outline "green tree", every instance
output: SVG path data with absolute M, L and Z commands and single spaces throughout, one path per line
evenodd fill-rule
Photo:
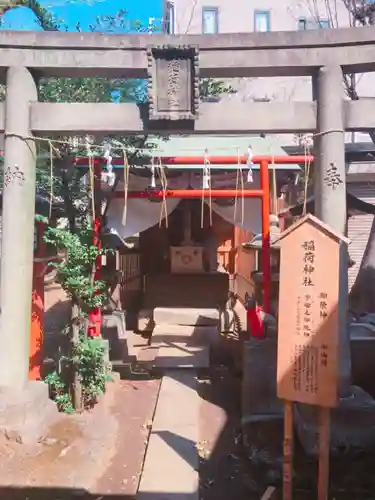
M 87 314 L 92 306 L 102 306 L 106 298 L 106 284 L 93 280 L 97 256 L 105 252 L 93 245 L 92 223 L 93 213 L 90 201 L 90 188 L 84 187 L 80 181 L 80 172 L 70 167 L 69 154 L 87 154 L 84 142 L 76 146 L 68 145 L 68 137 L 60 137 L 62 143 L 49 144 L 45 141 L 38 143 L 37 178 L 37 191 L 48 197 L 53 190 L 54 199 L 62 198 L 69 226 L 63 229 L 49 228 L 46 235 L 47 243 L 65 252 L 67 259 L 56 264 L 57 278 L 72 300 L 72 318 L 68 329 L 72 348 L 64 358 L 69 366 L 67 381 L 61 374 L 54 373 L 49 376 L 48 381 L 55 391 L 56 401 L 61 408 L 67 411 L 72 411 L 72 402 L 76 408 L 80 408 L 82 401 L 86 404 L 91 404 L 104 389 L 107 372 L 102 344 L 87 338 Z M 138 80 L 97 78 L 43 78 L 38 81 L 38 93 L 40 102 L 112 102 L 114 92 L 120 102 L 147 102 L 146 83 Z M 41 27 L 46 31 L 67 31 L 63 20 L 56 19 L 35 0 L 15 0 L 6 4 L 2 11 L 19 6 L 29 7 L 34 12 Z M 129 25 L 126 10 L 121 10 L 114 16 L 104 16 L 97 18 L 95 23 L 86 28 L 93 32 L 126 32 Z M 201 82 L 201 97 L 215 96 L 234 91 L 231 87 L 220 81 L 208 79 Z M 105 138 L 106 142 L 123 147 L 150 148 L 146 136 L 129 137 Z M 53 175 L 51 175 L 51 151 L 55 157 Z M 147 29 L 135 22 L 136 31 L 142 32 Z M 129 159 L 130 163 L 137 160 L 138 151 Z M 81 23 L 76 24 L 77 31 L 82 31 Z M 6 89 L 2 87 L 1 94 L 4 99 Z
M 137 102 L 141 103 L 147 101 L 147 91 L 145 83 L 139 80 L 122 79 L 95 78 L 43 78 L 39 80 L 38 85 L 39 100 L 43 102 L 112 102 L 114 93 L 118 102 Z M 84 27 L 80 21 L 76 26 L 77 31 L 83 31 L 114 33 L 134 31 L 143 32 L 156 29 L 156 26 L 142 26 L 140 22 L 129 20 L 128 13 L 125 9 L 121 9 L 114 15 L 106 15 L 97 17 L 94 23 Z M 45 8 L 41 6 L 37 0 L 10 0 L 0 7 L 0 13 L 16 7 L 28 7 L 33 11 L 40 26 L 46 31 L 68 31 L 63 19 L 57 19 Z M 54 172 L 58 178 L 53 179 L 54 194 L 64 196 L 64 184 L 66 186 L 66 168 L 67 161 L 64 160 L 68 154 L 86 153 L 84 149 L 55 144 L 54 151 L 59 157 L 58 165 L 66 165 L 61 171 L 56 166 Z M 45 143 L 39 143 L 40 156 L 38 160 L 37 175 L 37 184 L 39 192 L 46 194 L 51 190 L 51 181 L 49 159 L 49 146 Z M 200 89 L 202 98 L 213 97 L 218 97 L 223 94 L 236 92 L 231 86 L 220 80 L 208 79 L 202 79 Z M 126 136 L 124 137 L 116 137 L 116 144 L 125 147 L 131 147 L 148 149 L 153 147 L 146 136 Z M 70 175 L 71 188 L 76 189 L 80 184 L 77 175 Z M 5 88 L 3 85 L 0 89 L 0 98 L 5 98 Z M 130 160 L 135 161 L 139 153 L 135 153 Z M 109 137 L 105 141 L 113 144 L 113 138 Z M 68 141 L 69 137 L 59 137 L 64 141 Z M 61 178 L 65 176 L 65 181 Z

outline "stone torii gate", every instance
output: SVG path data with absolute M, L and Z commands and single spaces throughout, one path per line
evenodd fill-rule
M 339 233 L 346 233 L 346 194 L 344 144 L 344 132 L 375 128 L 375 101 L 365 99 L 354 102 L 344 101 L 342 73 L 375 71 L 375 26 L 366 28 L 248 34 L 167 36 L 161 35 L 113 35 L 49 32 L 0 32 L 0 73 L 7 83 L 6 101 L 0 105 L 0 132 L 5 132 L 5 151 L 2 236 L 0 333 L 2 342 L 0 353 L 0 387 L 11 390 L 24 388 L 27 381 L 31 308 L 36 152 L 33 136 L 57 134 L 146 134 L 159 133 L 190 134 L 315 133 L 315 191 L 317 216 Z M 39 103 L 37 95 L 37 79 L 41 76 L 69 77 L 90 76 L 149 78 L 149 106 L 111 103 Z M 199 78 L 271 77 L 272 76 L 312 76 L 313 99 L 308 102 L 234 103 L 199 103 Z M 340 303 L 342 315 L 341 362 L 341 388 L 344 393 L 350 382 L 350 360 L 349 339 L 346 333 L 347 269 L 344 265 Z

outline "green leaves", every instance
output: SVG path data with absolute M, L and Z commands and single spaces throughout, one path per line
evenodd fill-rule
M 227 84 L 223 81 L 207 78 L 209 79 L 202 79 L 200 82 L 200 94 L 202 99 L 213 97 L 219 97 L 224 94 L 233 94 L 237 92 L 231 85 Z
M 89 406 L 95 403 L 100 395 L 104 393 L 106 383 L 110 378 L 110 366 L 105 361 L 105 350 L 102 338 L 87 338 L 81 336 L 80 341 L 73 347 L 73 360 L 81 382 L 83 395 L 85 406 Z
M 97 259 L 103 255 L 109 254 L 112 250 L 104 249 L 100 248 L 93 243 L 93 233 L 91 223 L 86 219 L 81 228 L 74 233 L 67 228 L 56 228 L 50 227 L 45 231 L 44 239 L 47 244 L 51 245 L 65 253 L 65 258 L 60 261 L 50 263 L 50 266 L 57 270 L 57 279 L 70 298 L 75 299 L 79 304 L 82 310 L 87 313 L 90 309 L 103 306 L 107 298 L 105 282 L 98 280 L 94 280 L 92 275 Z

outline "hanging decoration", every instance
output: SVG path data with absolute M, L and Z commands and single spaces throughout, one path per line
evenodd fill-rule
M 272 154 L 271 170 L 272 172 L 272 213 L 276 216 L 278 212 L 277 183 L 276 168 L 274 155 Z
M 212 227 L 212 197 L 211 188 L 212 182 L 211 175 L 210 162 L 208 156 L 208 150 L 206 149 L 204 153 L 203 181 L 202 186 L 201 212 L 201 228 L 205 227 L 204 226 L 204 209 L 205 195 L 204 191 L 207 190 L 209 191 L 209 223 Z
M 161 228 L 163 219 L 165 220 L 165 227 L 168 228 L 168 210 L 166 198 L 166 194 L 168 187 L 168 182 L 165 170 L 162 165 L 161 159 L 159 156 L 158 161 L 158 171 L 162 188 L 162 203 L 161 207 L 159 223 L 159 228 L 160 226 Z
M 101 173 L 101 181 L 107 183 L 109 187 L 113 187 L 115 183 L 115 179 L 116 179 L 113 169 L 111 151 L 111 147 L 108 143 L 104 147 L 104 152 L 103 156 L 106 161 L 106 171 Z
M 208 152 L 206 148 L 204 155 L 204 159 L 203 176 L 203 183 L 202 188 L 205 189 L 209 189 L 211 185 L 211 179 L 210 164 L 208 156 Z
M 253 173 L 252 169 L 253 163 L 253 156 L 254 156 L 252 148 L 250 143 L 248 148 L 247 157 L 247 164 L 248 168 L 247 181 L 249 183 L 253 183 Z
M 126 227 L 127 210 L 128 192 L 129 186 L 129 182 L 130 168 L 127 156 L 126 150 L 123 150 L 123 165 L 124 173 L 123 171 L 124 181 L 124 206 L 122 220 L 122 225 Z
M 156 189 L 156 182 L 155 167 L 154 158 L 152 155 L 151 160 L 151 181 L 150 188 L 152 189 Z
M 241 225 L 245 224 L 244 223 L 245 200 L 244 197 L 244 183 L 243 174 L 239 149 L 237 149 L 237 157 L 238 161 L 237 165 L 236 184 L 236 192 L 234 206 L 234 222 L 238 221 L 237 220 L 237 204 L 239 187 L 241 187 Z
M 54 178 L 53 173 L 54 168 L 53 167 L 53 148 L 54 148 L 50 140 L 49 143 L 50 163 L 50 192 L 49 213 L 49 220 L 51 220 L 52 214 L 53 196 L 54 190 L 54 186 L 53 182 Z
M 89 163 L 89 174 L 90 184 L 91 194 L 92 214 L 92 218 L 94 222 L 96 217 L 95 202 L 95 188 L 94 183 L 95 185 L 94 170 L 94 160 L 90 144 L 89 139 L 86 135 L 86 147 L 87 155 Z
M 304 154 L 305 158 L 304 173 L 305 178 L 304 181 L 304 190 L 303 207 L 303 211 L 302 215 L 306 215 L 307 209 L 308 189 L 310 174 L 311 163 L 310 152 L 310 145 L 311 137 L 305 134 L 303 143 L 304 147 Z

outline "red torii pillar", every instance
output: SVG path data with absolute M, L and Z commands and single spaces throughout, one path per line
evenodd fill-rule
M 31 329 L 30 334 L 29 367 L 29 380 L 41 380 L 42 374 L 44 334 L 44 275 L 47 265 L 44 237 L 45 224 L 40 221 L 35 221 L 34 234 L 34 255 L 33 278 L 32 307 Z
M 101 183 L 101 172 L 102 168 L 100 159 L 95 159 L 94 162 L 94 193 L 93 193 L 95 205 L 95 217 L 93 223 L 93 244 L 100 248 L 101 246 L 101 232 L 102 224 L 100 195 Z M 102 312 L 100 307 L 99 307 L 92 310 L 89 314 L 89 320 L 88 335 L 92 337 L 97 337 L 101 335 L 102 317 Z M 94 280 L 101 280 L 102 274 L 102 256 L 97 257 L 95 268 Z

